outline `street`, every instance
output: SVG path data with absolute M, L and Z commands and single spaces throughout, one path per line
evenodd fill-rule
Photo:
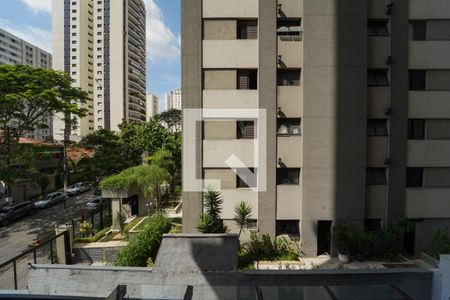
M 92 191 L 90 191 L 75 197 L 69 197 L 67 200 L 67 207 L 65 210 L 63 202 L 54 205 L 46 209 L 36 210 L 34 214 L 15 221 L 5 227 L 0 227 L 0 263 L 4 262 L 12 258 L 28 248 L 28 247 L 38 235 L 43 236 L 54 233 L 54 226 L 58 224 L 63 224 L 70 223 L 72 219 L 80 216 L 81 210 L 89 197 L 92 195 Z

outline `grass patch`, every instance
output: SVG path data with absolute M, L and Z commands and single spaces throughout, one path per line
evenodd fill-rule
M 107 242 L 112 241 L 117 234 L 118 233 L 110 232 L 108 234 L 104 236 L 101 240 L 98 241 L 100 242 Z

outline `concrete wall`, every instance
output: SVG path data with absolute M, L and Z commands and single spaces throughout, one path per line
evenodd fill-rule
M 428 41 L 425 43 L 422 41 L 409 41 L 409 65 L 410 69 L 450 69 L 450 59 L 448 55 L 450 48 L 450 41 Z
M 221 182 L 221 188 L 224 189 L 235 189 L 237 180 L 236 175 L 233 171 L 232 169 L 215 169 L 205 168 L 204 171 L 204 179 L 207 180 L 220 180 Z
M 301 189 L 301 185 L 277 185 L 277 220 L 300 220 L 302 217 L 302 213 L 301 206 L 302 208 Z
M 278 106 L 281 110 L 285 117 L 297 118 L 303 116 L 303 86 L 277 86 L 277 94 Z
M 385 167 L 385 162 L 388 157 L 388 137 L 367 137 L 367 167 Z
M 374 185 L 366 187 L 366 198 L 365 217 L 373 219 L 380 219 L 384 220 L 386 216 L 387 191 L 388 187 L 385 185 Z
M 408 188 L 406 191 L 406 209 L 405 214 L 410 218 L 428 218 L 432 219 L 437 218 L 446 218 L 450 219 L 450 204 L 448 200 L 450 197 L 450 188 Z
M 281 158 L 283 164 L 284 164 L 288 167 L 301 167 L 302 163 L 302 140 L 301 136 L 281 136 L 283 137 L 278 137 L 277 142 L 277 155 L 279 160 Z
M 291 68 L 298 68 L 302 67 L 303 63 L 303 43 L 298 41 L 281 41 L 278 37 L 278 55 L 281 55 L 281 60 L 284 67 Z
M 367 118 L 386 118 L 386 111 L 390 106 L 389 87 L 367 87 Z
M 277 0 L 278 4 L 281 5 L 282 16 L 284 16 L 288 18 L 297 18 L 303 16 L 303 0 Z
M 316 228 L 318 220 L 331 220 L 343 218 L 350 222 L 362 222 L 364 214 L 365 183 L 366 135 L 366 111 L 367 87 L 366 80 L 367 10 L 366 1 L 324 1 L 304 0 L 303 11 L 303 26 L 305 33 L 303 41 L 304 56 L 303 79 L 303 142 L 302 199 L 307 200 L 302 202 L 302 215 L 301 228 L 303 251 L 309 255 L 316 255 Z
M 417 0 L 411 0 L 409 4 L 409 15 L 411 19 L 450 19 L 450 3 L 445 0 L 431 0 L 427 1 Z
M 389 37 L 382 37 L 368 36 L 368 68 L 386 68 L 386 62 L 388 58 L 391 54 L 391 41 Z
M 246 166 L 253 167 L 255 166 L 254 158 L 254 154 L 255 140 L 249 139 L 241 139 L 237 140 L 204 140 L 203 143 L 204 154 L 203 157 L 203 164 L 205 168 L 230 167 L 225 163 L 231 155 L 235 154 Z
M 233 120 L 225 121 L 216 121 L 213 120 L 209 121 L 204 121 L 204 140 L 228 140 L 232 139 L 233 140 L 237 138 L 237 122 Z

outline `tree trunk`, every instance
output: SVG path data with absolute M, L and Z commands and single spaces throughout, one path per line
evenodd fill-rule
M 68 189 L 69 181 L 68 175 L 69 171 L 68 165 L 67 150 L 67 144 L 68 144 L 70 140 L 71 129 L 70 116 L 71 118 L 70 113 L 65 113 L 64 119 L 65 123 L 64 131 L 63 152 L 63 163 L 64 183 L 64 192 L 66 195 Z M 66 208 L 66 197 L 64 200 L 64 208 Z

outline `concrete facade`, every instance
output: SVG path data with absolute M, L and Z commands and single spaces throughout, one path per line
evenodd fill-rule
M 148 121 L 153 117 L 157 115 L 159 110 L 159 99 L 156 95 L 149 93 L 147 93 L 146 110 L 146 120 Z
M 165 98 L 165 105 L 166 105 L 165 109 L 167 110 L 174 109 L 181 110 L 182 106 L 182 94 L 181 89 L 177 89 L 179 90 L 174 90 L 169 93 Z
M 233 207 L 237 199 L 252 202 L 260 232 L 272 235 L 287 233 L 300 236 L 303 252 L 312 256 L 325 252 L 334 253 L 336 249 L 327 239 L 336 220 L 344 220 L 358 228 L 375 221 L 383 228 L 394 225 L 407 215 L 416 225 L 415 252 L 429 247 L 431 242 L 420 228 L 425 227 L 433 231 L 450 222 L 450 214 L 445 201 L 450 195 L 449 169 L 450 109 L 447 101 L 450 91 L 450 63 L 448 59 L 450 13 L 441 10 L 449 4 L 442 0 L 437 0 L 424 5 L 423 1 L 396 1 L 392 7 L 381 1 L 342 0 L 336 1 L 299 0 L 259 1 L 255 0 L 241 1 L 198 0 L 188 5 L 183 0 L 183 78 L 184 108 L 206 108 L 231 109 L 252 108 L 265 109 L 267 115 L 266 174 L 267 189 L 252 195 L 248 188 L 237 186 L 237 176 L 225 161 L 234 153 L 249 167 L 253 169 L 253 138 L 241 139 L 236 122 L 205 122 L 197 137 L 185 136 L 185 141 L 195 138 L 198 150 L 197 179 L 222 179 L 223 218 L 232 223 Z M 186 232 L 195 232 L 196 221 L 201 211 L 201 193 L 186 193 L 183 215 Z M 282 228 L 293 226 L 298 229 L 283 233 Z
M 118 126 L 124 121 L 133 122 L 146 122 L 146 38 L 145 34 L 146 12 L 143 0 L 117 1 L 105 0 L 101 1 L 85 0 L 64 1 L 53 0 L 53 40 L 54 68 L 71 74 L 75 86 L 83 88 L 88 93 L 89 99 L 85 106 L 89 114 L 78 122 L 78 128 L 74 130 L 72 139 L 77 140 L 96 130 L 104 128 L 115 131 L 119 130 Z M 64 124 L 61 116 L 55 116 L 54 123 L 55 140 L 62 140 Z

